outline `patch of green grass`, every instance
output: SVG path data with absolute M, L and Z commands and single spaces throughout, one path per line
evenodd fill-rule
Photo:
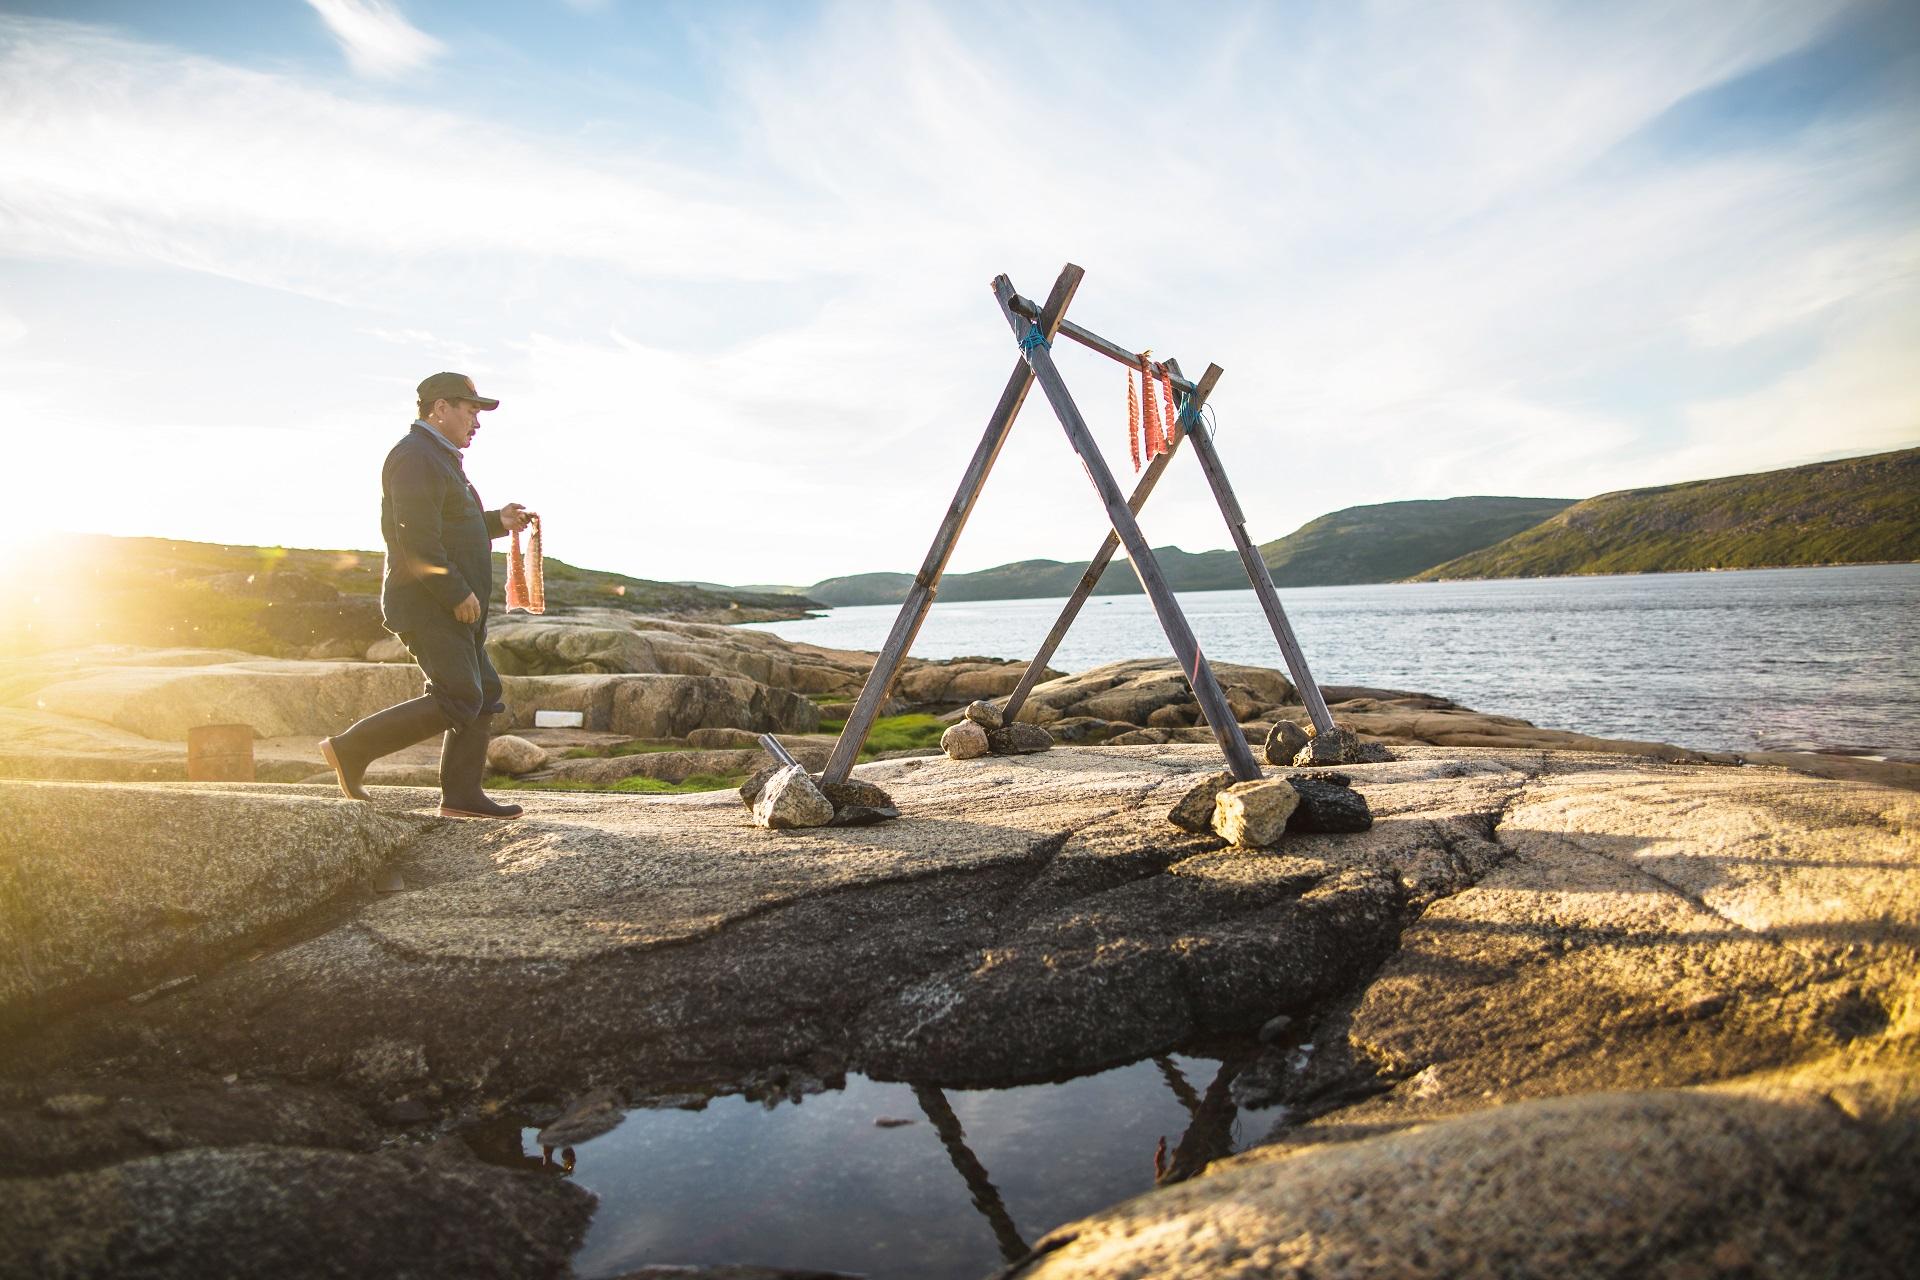
M 924 714 L 909 714 L 878 719 L 859 756 L 862 761 L 870 760 L 880 752 L 938 747 L 942 733 L 949 726 L 936 717 Z M 840 734 L 845 728 L 845 719 L 823 719 L 817 732 L 824 734 Z
M 498 777 L 487 779 L 487 789 L 510 790 L 536 790 L 582 792 L 611 792 L 653 794 L 691 794 L 738 788 L 746 775 L 722 775 L 695 774 L 678 783 L 640 776 L 629 777 L 610 783 L 597 783 L 581 779 L 558 779 L 532 780 Z
M 880 752 L 937 747 L 947 725 L 933 715 L 909 714 L 878 719 L 858 759 L 869 762 Z M 509 781 L 503 786 L 559 790 L 616 790 L 642 792 L 700 791 L 738 785 L 744 775 L 727 778 L 710 775 L 695 775 L 682 784 L 666 784 L 653 779 L 631 778 L 617 784 L 587 784 L 574 779 L 530 782 Z M 586 746 L 573 748 L 561 753 L 567 759 L 602 758 L 692 749 L 683 744 L 635 740 L 608 747 Z M 817 732 L 836 735 L 844 729 L 844 720 L 824 720 Z M 704 779 L 710 780 L 710 785 L 694 785 Z
M 925 714 L 910 714 L 878 719 L 864 746 L 864 753 L 937 747 L 941 737 L 948 725 L 937 717 Z
M 938 747 L 942 735 L 948 725 L 935 716 L 923 714 L 908 714 L 877 719 L 859 756 L 860 761 L 870 761 L 880 752 Z M 845 721 L 828 719 L 821 722 L 818 732 L 825 734 L 838 734 L 844 730 Z

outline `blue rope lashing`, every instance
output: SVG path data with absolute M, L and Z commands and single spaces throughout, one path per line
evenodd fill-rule
M 1182 430 L 1190 433 L 1200 422 L 1200 414 L 1191 395 L 1182 396 L 1177 420 Z
M 1019 342 L 1021 352 L 1030 352 L 1038 348 L 1050 348 L 1051 344 L 1038 324 L 1033 324 L 1021 338 Z

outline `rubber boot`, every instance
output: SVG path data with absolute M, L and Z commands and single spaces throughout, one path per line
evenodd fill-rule
M 449 729 L 444 736 L 440 765 L 442 801 L 439 811 L 441 816 L 504 819 L 518 818 L 524 812 L 519 805 L 497 803 L 486 796 L 482 788 L 490 730 L 491 715 L 481 714 L 465 729 Z
M 366 769 L 374 760 L 439 734 L 447 728 L 448 720 L 432 697 L 424 696 L 388 708 L 362 719 L 340 734 L 320 741 L 319 746 L 323 756 L 335 772 L 341 790 L 348 798 L 364 801 L 370 800 L 362 782 Z

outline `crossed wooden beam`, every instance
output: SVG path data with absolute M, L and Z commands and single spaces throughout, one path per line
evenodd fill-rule
M 1233 775 L 1242 781 L 1262 775 L 1225 696 L 1135 518 L 1183 441 L 1190 439 L 1250 581 L 1317 732 L 1330 731 L 1333 722 L 1280 603 L 1270 573 L 1246 530 L 1246 520 L 1200 411 L 1224 370 L 1211 363 L 1196 384 L 1183 377 L 1175 360 L 1164 362 L 1172 385 L 1184 399 L 1166 451 L 1152 460 L 1129 497 L 1123 495 L 1051 357 L 1051 342 L 1061 334 L 1134 370 L 1140 366 L 1138 355 L 1065 319 L 1065 313 L 1083 278 L 1083 269 L 1069 262 L 1040 306 L 1018 295 L 1004 273 L 991 282 L 994 294 L 1021 354 L 884 645 L 841 732 L 822 778 L 827 784 L 846 781 L 937 592 L 939 579 L 1033 383 L 1037 380 L 1107 510 L 1111 529 L 1043 645 L 1000 710 L 1012 722 L 1117 550 L 1123 546 Z

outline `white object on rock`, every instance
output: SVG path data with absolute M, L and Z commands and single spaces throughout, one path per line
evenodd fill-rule
M 834 817 L 834 807 L 801 766 L 792 765 L 781 769 L 767 782 L 754 806 L 754 818 L 757 824 L 773 829 L 807 828 L 827 825 Z
M 534 725 L 540 728 L 579 728 L 584 726 L 584 713 L 579 711 L 535 710 Z
M 952 759 L 963 760 L 982 757 L 990 753 L 987 731 L 973 720 L 968 719 L 955 723 L 943 733 L 940 744 L 942 750 Z
M 1299 802 L 1299 792 L 1285 779 L 1265 779 L 1238 783 L 1220 792 L 1216 799 L 1212 825 L 1215 832 L 1235 845 L 1247 847 L 1270 847 L 1279 843 L 1284 834 L 1287 821 Z
M 507 775 L 517 776 L 534 771 L 548 762 L 548 753 L 536 744 L 518 736 L 504 735 L 492 738 L 488 745 L 487 760 L 489 767 Z

